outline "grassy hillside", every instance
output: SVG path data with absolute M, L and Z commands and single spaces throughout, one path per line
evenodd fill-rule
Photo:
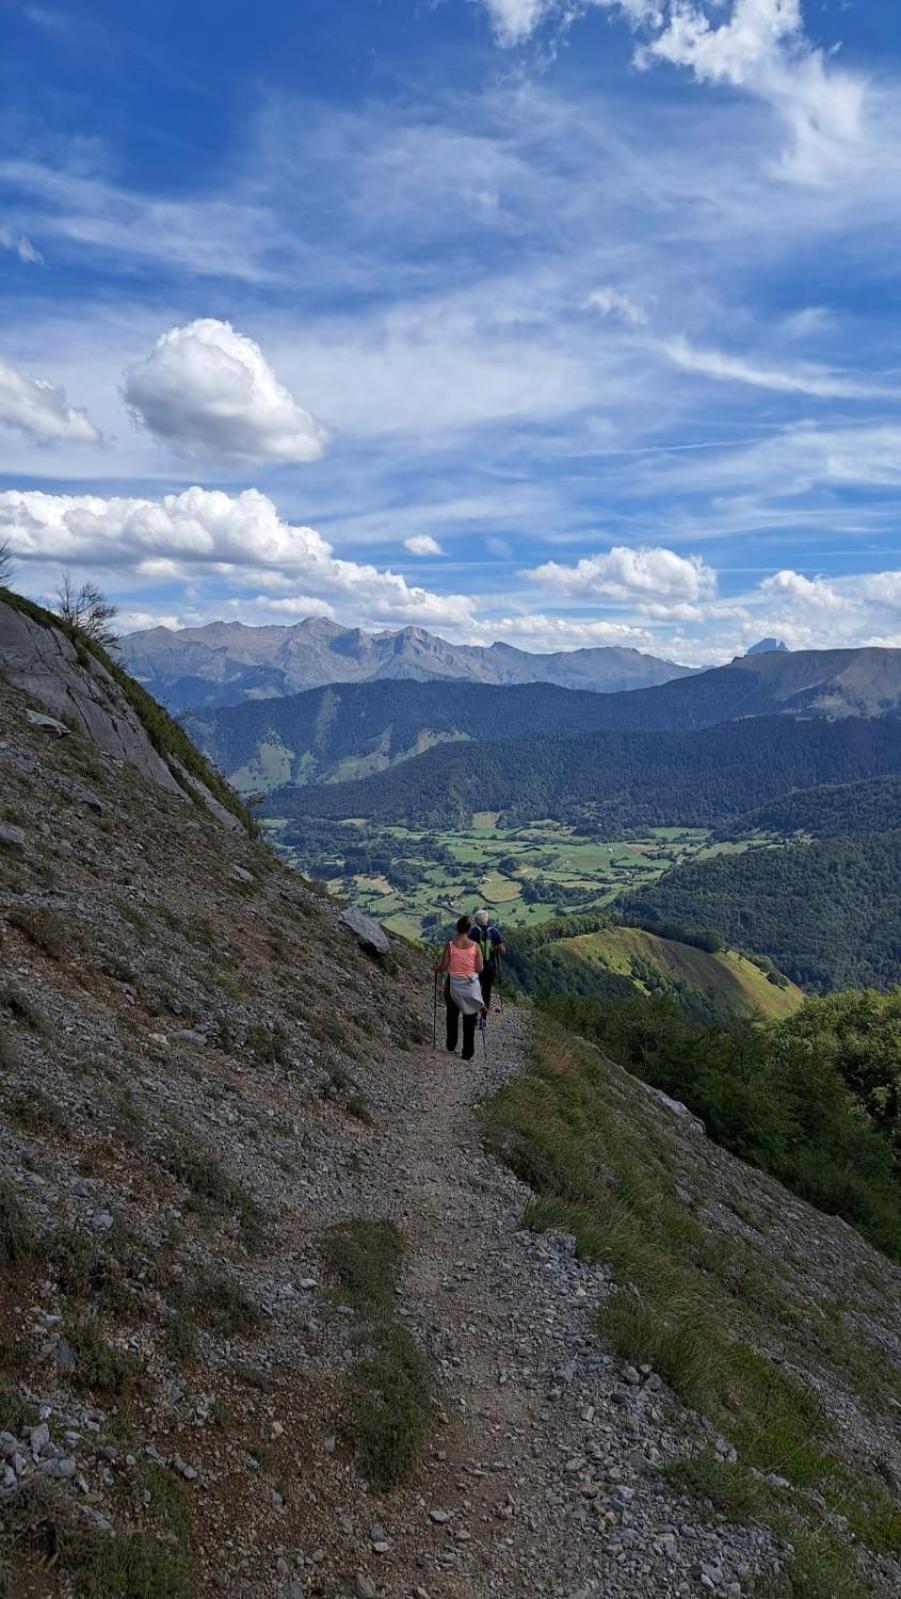
M 624 913 L 686 925 L 718 929 L 730 943 L 767 954 L 799 986 L 823 992 L 853 986 L 889 988 L 901 978 L 901 830 L 858 839 L 835 839 L 727 854 L 678 866 L 650 886 L 628 894 L 622 902 Z
M 707 951 L 636 928 L 612 926 L 597 932 L 554 942 L 549 948 L 568 959 L 628 978 L 639 993 L 651 994 L 670 991 L 702 995 L 712 1016 L 759 1017 L 774 1021 L 794 1013 L 803 1002 L 803 994 L 792 984 L 784 988 L 775 983 L 751 959 L 735 950 Z
M 622 836 L 624 831 L 671 825 L 702 827 L 796 789 L 901 772 L 901 721 L 851 718 L 835 723 L 771 717 L 748 719 L 695 732 L 601 732 L 572 737 L 544 735 L 495 742 L 444 744 L 403 765 L 358 782 L 276 789 L 266 802 L 269 814 L 282 817 L 363 818 L 413 827 L 467 827 L 474 811 L 503 811 L 505 821 L 523 823 L 539 818 L 590 825 L 606 838 Z
M 489 1143 L 532 1187 L 535 1197 L 524 1218 L 535 1232 L 571 1235 L 580 1258 L 609 1265 L 614 1287 L 592 1316 L 601 1338 L 638 1371 L 659 1373 L 697 1423 L 693 1457 L 662 1466 L 663 1479 L 701 1500 L 693 1508 L 720 1524 L 770 1526 L 793 1550 L 788 1570 L 772 1583 L 741 1585 L 741 1590 L 787 1599 L 858 1599 L 894 1591 L 901 1530 L 893 1488 L 862 1441 L 879 1429 L 883 1443 L 894 1433 L 901 1391 L 897 1362 L 876 1328 L 898 1315 L 899 1275 L 855 1240 L 851 1252 L 841 1242 L 848 1230 L 824 1219 L 821 1237 L 803 1236 L 804 1207 L 773 1183 L 732 1162 L 687 1119 L 680 1119 L 596 1048 L 549 1025 L 538 1026 L 530 1072 L 506 1085 L 483 1111 Z M 772 1252 L 773 1229 L 781 1240 L 777 1259 Z

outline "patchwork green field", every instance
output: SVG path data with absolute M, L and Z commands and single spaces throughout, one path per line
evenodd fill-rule
M 598 911 L 611 904 L 624 890 L 650 883 L 675 864 L 736 846 L 709 843 L 705 829 L 658 828 L 641 838 L 599 842 L 577 834 L 573 828 L 545 819 L 514 829 L 499 828 L 497 812 L 476 813 L 469 831 L 434 833 L 354 821 L 335 824 L 269 819 L 262 823 L 272 843 L 299 870 L 326 883 L 330 891 L 351 900 L 395 932 L 411 938 L 429 937 L 444 929 L 453 917 L 484 904 L 506 928 L 533 927 L 563 915 Z

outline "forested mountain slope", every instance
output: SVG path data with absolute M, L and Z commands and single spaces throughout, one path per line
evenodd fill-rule
M 182 720 L 195 741 L 240 791 L 253 792 L 284 784 L 350 779 L 372 774 L 422 752 L 435 743 L 451 740 L 491 741 L 544 733 L 584 733 L 606 726 L 605 695 L 539 683 L 499 687 L 455 681 L 432 683 L 381 681 L 376 683 L 333 685 L 273 700 L 253 701 L 213 711 L 190 711 Z
M 272 816 L 363 817 L 411 825 L 444 826 L 465 822 L 474 811 L 497 810 L 524 821 L 540 818 L 589 822 L 609 838 L 624 830 L 659 825 L 704 826 L 795 789 L 901 772 L 901 720 L 847 718 L 837 722 L 756 717 L 694 732 L 646 733 L 594 733 L 579 737 L 539 736 L 519 740 L 439 746 L 403 765 L 355 782 L 273 790 L 265 805 Z
M 822 992 L 854 986 L 888 988 L 901 983 L 901 829 L 871 836 L 836 838 L 727 855 L 674 868 L 647 889 L 624 897 L 623 911 L 693 926 L 718 929 L 733 945 L 769 955 L 796 984 Z
M 798 716 L 883 715 L 897 711 L 901 689 L 901 651 L 834 651 L 760 655 L 653 689 L 601 695 L 539 683 L 503 687 L 453 680 L 439 682 L 390 681 L 333 685 L 302 694 L 189 713 L 186 724 L 199 745 L 243 791 L 265 790 L 281 783 L 338 780 L 371 774 L 440 742 L 455 739 L 492 740 L 551 732 L 702 728 L 724 720 L 783 713 Z
M 760 807 L 731 819 L 726 832 L 732 838 L 758 833 L 780 835 L 806 834 L 817 837 L 864 836 L 892 830 L 901 825 L 901 776 L 889 776 L 869 779 L 854 783 L 830 784 L 804 791 L 787 793 Z

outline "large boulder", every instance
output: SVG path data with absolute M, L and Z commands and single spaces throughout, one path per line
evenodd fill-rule
M 362 947 L 382 957 L 391 954 L 391 943 L 379 924 L 355 907 L 349 907 L 341 913 L 340 920 L 355 936 Z

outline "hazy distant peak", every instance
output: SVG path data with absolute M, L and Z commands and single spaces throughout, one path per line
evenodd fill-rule
M 789 653 L 788 647 L 784 641 L 771 637 L 762 639 L 750 647 L 745 653 L 748 656 L 774 652 Z

